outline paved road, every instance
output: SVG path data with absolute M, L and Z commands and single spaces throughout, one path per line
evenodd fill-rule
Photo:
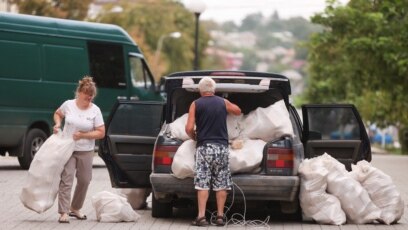
M 68 229 L 174 229 L 178 230 L 187 229 L 206 229 L 197 227 L 190 226 L 192 212 L 185 213 L 181 212 L 175 218 L 169 219 L 155 219 L 151 217 L 151 202 L 146 210 L 136 211 L 141 215 L 141 219 L 137 222 L 127 223 L 100 223 L 96 221 L 95 212 L 90 201 L 90 197 L 100 191 L 115 191 L 111 187 L 108 174 L 104 164 L 99 157 L 95 157 L 93 173 L 93 178 L 83 211 L 88 216 L 88 220 L 82 221 L 72 219 L 70 224 L 60 224 L 56 221 L 58 217 L 56 204 L 49 210 L 42 214 L 38 214 L 25 208 L 21 203 L 19 199 L 19 195 L 27 172 L 19 168 L 17 159 L 8 157 L 0 157 L 0 229 Z M 378 224 L 355 225 L 349 224 L 338 226 L 320 225 L 310 222 L 295 222 L 271 219 L 267 226 L 261 225 L 256 229 L 288 230 L 286 229 L 299 230 L 330 229 L 373 230 L 386 229 L 408 229 L 408 215 L 406 211 L 403 217 L 398 224 L 389 226 Z M 373 156 L 373 165 L 391 176 L 400 191 L 405 202 L 406 207 L 408 203 L 408 181 L 406 178 L 408 174 L 408 157 L 384 155 L 377 154 Z M 253 229 L 256 227 L 250 226 L 245 227 L 234 225 L 229 225 L 228 228 L 233 229 Z M 207 229 L 219 229 L 216 227 L 212 226 Z

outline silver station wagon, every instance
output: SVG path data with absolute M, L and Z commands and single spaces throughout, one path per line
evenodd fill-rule
M 289 121 L 293 129 L 293 135 L 283 135 L 265 142 L 262 153 L 262 159 L 256 172 L 232 174 L 233 183 L 245 194 L 245 201 L 267 206 L 278 206 L 281 212 L 288 215 L 301 213 L 298 197 L 299 193 L 300 179 L 297 168 L 304 158 L 310 158 L 321 155 L 326 152 L 341 162 L 350 170 L 351 165 L 361 160 L 371 161 L 371 147 L 363 122 L 356 108 L 351 104 L 314 104 L 302 105 L 302 119 L 289 99 L 291 90 L 289 78 L 279 74 L 243 71 L 192 71 L 175 73 L 165 77 L 163 92 L 166 98 L 164 103 L 129 100 L 119 100 L 113 109 L 107 122 L 106 138 L 100 143 L 99 156 L 105 161 L 111 180 L 112 186 L 118 188 L 152 188 L 152 217 L 172 217 L 174 208 L 187 203 L 196 206 L 196 193 L 191 176 L 180 180 L 173 175 L 172 166 L 175 153 L 183 141 L 170 135 L 169 125 L 188 111 L 190 104 L 199 97 L 198 82 L 204 77 L 209 77 L 217 81 L 216 94 L 238 105 L 245 116 L 258 108 L 265 108 L 279 101 L 283 101 Z M 243 196 L 234 196 L 236 202 L 242 201 Z

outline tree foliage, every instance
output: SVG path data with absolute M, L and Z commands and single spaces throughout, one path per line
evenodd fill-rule
M 408 1 L 402 0 L 383 1 L 379 0 L 350 0 L 347 6 L 339 6 L 335 0 L 329 0 L 325 11 L 312 17 L 312 22 L 319 24 L 325 28 L 323 32 L 315 34 L 308 43 L 309 53 L 308 57 L 309 65 L 309 83 L 306 95 L 306 100 L 320 103 L 335 102 L 344 102 L 356 104 L 366 121 L 374 122 L 381 126 L 392 124 L 408 127 L 408 42 Z
M 123 7 L 123 12 L 119 13 L 112 13 L 111 10 L 114 6 L 107 6 L 95 21 L 116 24 L 128 31 L 141 48 L 149 62 L 157 78 L 164 74 L 180 71 L 191 70 L 193 66 L 194 52 L 195 24 L 195 19 L 194 14 L 189 11 L 181 4 L 175 1 L 163 0 L 151 0 L 129 1 L 123 0 L 115 4 Z M 209 39 L 209 37 L 201 22 L 199 34 L 199 56 L 200 63 L 204 63 L 204 51 Z M 158 61 L 156 62 L 155 54 L 157 50 L 158 42 L 161 36 L 166 36 L 173 32 L 181 32 L 181 37 L 177 39 L 166 37 L 163 42 Z
M 69 19 L 79 20 L 83 20 L 87 16 L 89 5 L 93 0 L 10 0 L 10 3 L 16 4 L 20 12 L 18 13 L 35 15 Z

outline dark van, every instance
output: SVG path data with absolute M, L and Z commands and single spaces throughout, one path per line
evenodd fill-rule
M 74 91 L 79 79 L 86 75 L 92 76 L 97 84 L 98 92 L 95 102 L 101 109 L 105 119 L 116 101 L 120 98 L 135 101 L 161 101 L 162 97 L 156 90 L 154 79 L 139 48 L 127 33 L 120 27 L 113 25 L 17 14 L 5 13 L 0 13 L 0 144 L 0 154 L 4 156 L 7 151 L 10 156 L 17 156 L 22 168 L 27 169 L 32 161 L 33 156 L 52 131 L 53 122 L 52 115 L 55 110 L 63 101 L 74 97 Z

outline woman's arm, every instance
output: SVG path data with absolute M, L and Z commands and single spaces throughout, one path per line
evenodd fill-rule
M 87 132 L 83 132 L 79 131 L 73 134 L 73 138 L 74 140 L 85 139 L 101 139 L 105 137 L 105 125 L 101 125 L 103 126 L 96 127 L 95 130 Z
M 58 131 L 61 127 L 61 123 L 64 118 L 64 115 L 60 109 L 57 109 L 54 113 L 53 117 L 55 125 L 54 125 L 53 129 L 53 133 L 58 133 Z

